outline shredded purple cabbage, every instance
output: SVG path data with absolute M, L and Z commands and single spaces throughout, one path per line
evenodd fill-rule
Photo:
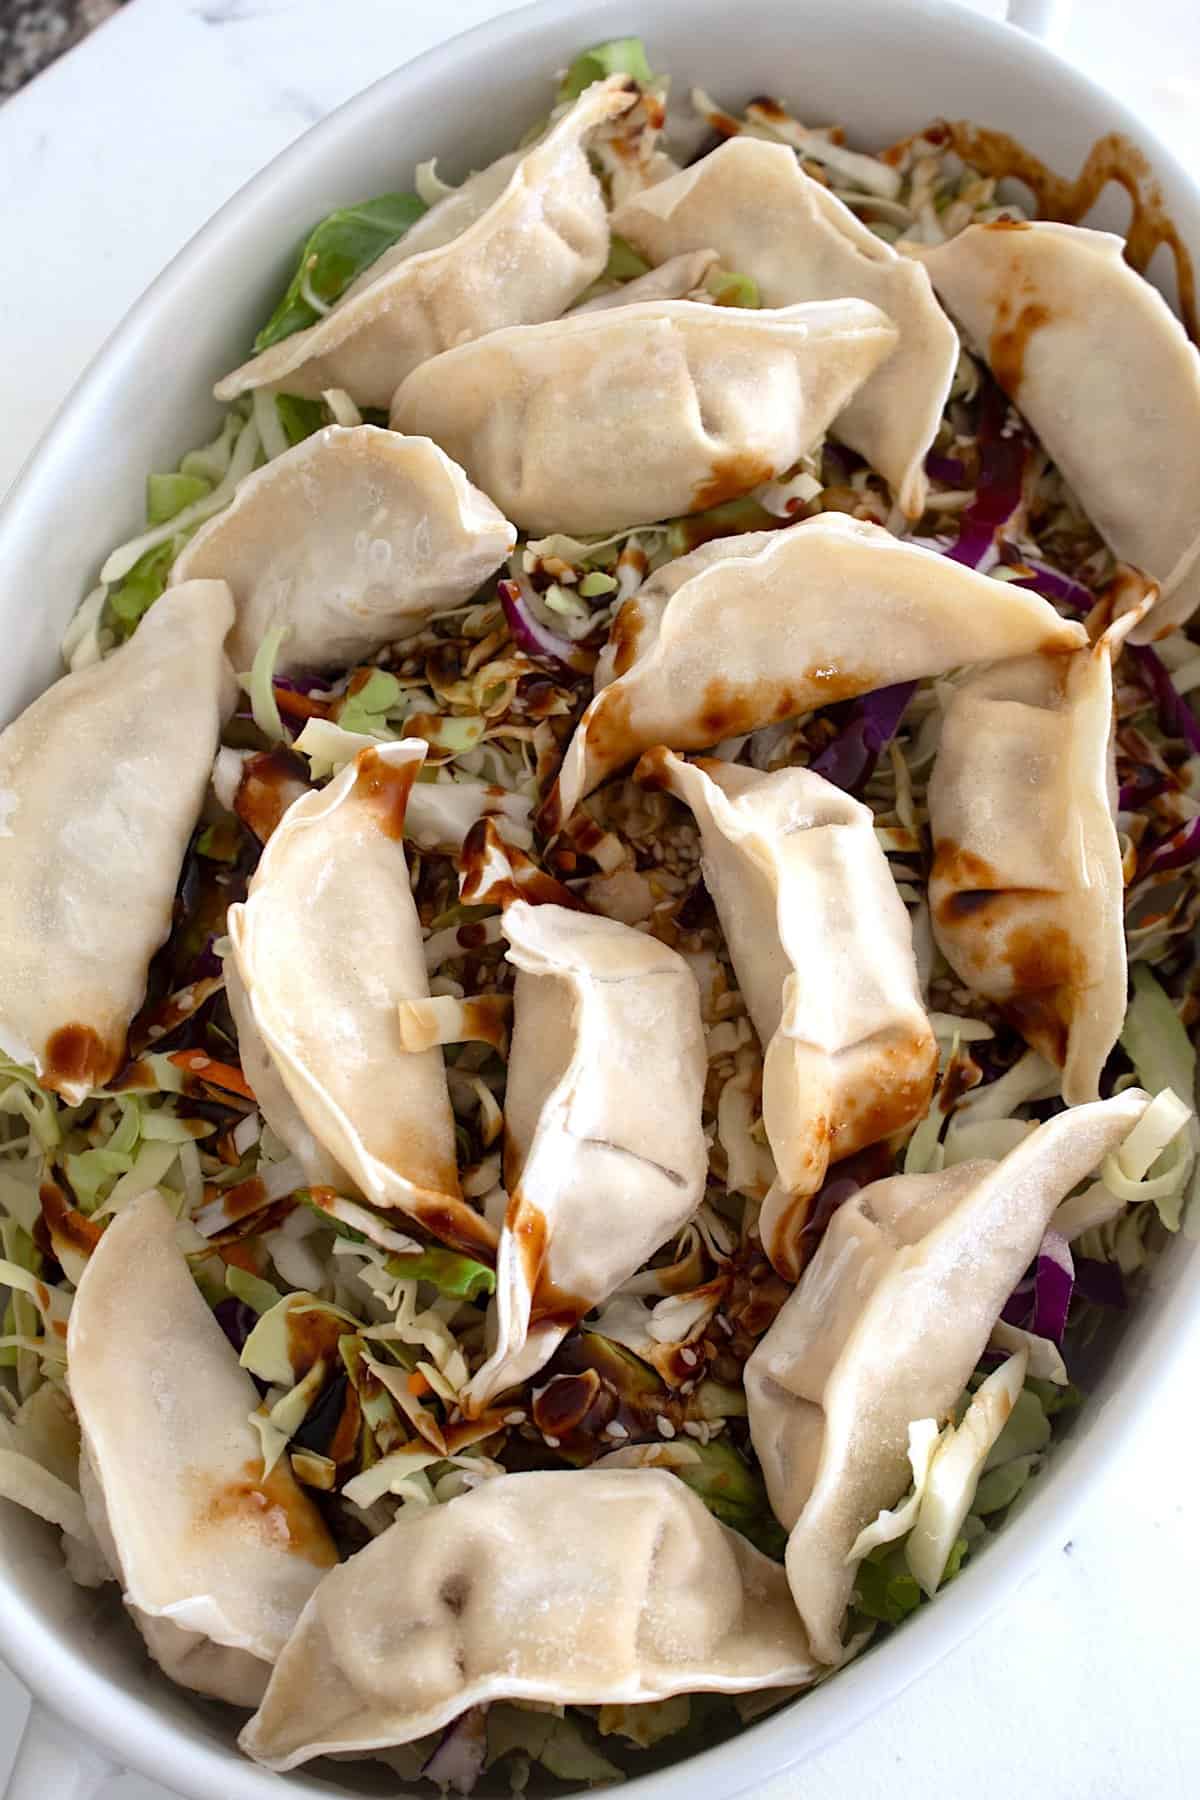
M 498 583 L 498 593 L 509 629 L 514 641 L 525 654 L 536 660 L 550 663 L 567 672 L 589 672 L 595 661 L 569 638 L 553 631 L 536 617 L 516 582 L 503 580 Z
M 1169 736 L 1183 738 L 1193 752 L 1200 754 L 1200 722 L 1185 698 L 1176 688 L 1165 665 L 1151 646 L 1128 646 L 1128 654 L 1135 660 L 1154 696 L 1161 727 Z
M 1058 1232 L 1048 1229 L 1043 1238 L 1033 1270 L 1018 1285 L 1004 1306 L 1001 1316 L 1007 1323 L 1032 1332 L 1061 1346 L 1066 1326 L 1075 1280 L 1074 1262 L 1068 1241 Z
M 1021 500 L 1024 469 L 1029 446 L 1023 431 L 1002 435 L 1008 412 L 1008 402 L 999 388 L 990 382 L 983 395 L 978 428 L 980 467 L 974 502 L 959 515 L 959 539 L 944 552 L 952 559 L 977 569 L 992 549 L 998 534 L 1017 510 Z
M 1188 866 L 1200 858 L 1200 817 L 1190 821 L 1174 832 L 1155 848 L 1142 869 L 1141 874 L 1162 874 Z
M 951 487 L 962 488 L 966 479 L 966 468 L 961 460 L 931 452 L 925 458 L 925 470 L 930 477 Z
M 257 1324 L 257 1315 L 249 1305 L 235 1297 L 231 1296 L 218 1302 L 214 1309 L 214 1316 L 234 1349 L 240 1353 L 247 1339 Z
M 487 1747 L 486 1707 L 474 1707 L 465 1712 L 445 1730 L 437 1746 L 421 1770 L 421 1776 L 439 1786 L 461 1794 L 470 1794 L 483 1770 Z
M 287 675 L 274 674 L 272 678 L 272 686 L 310 697 L 314 692 L 329 693 L 329 677 L 320 673 L 295 673 Z
M 836 736 L 811 763 L 812 770 L 851 794 L 860 791 L 874 770 L 879 757 L 895 734 L 908 703 L 917 686 L 917 682 L 906 682 L 875 690 L 848 704 L 846 722 Z
M 1020 565 L 1032 571 L 1031 575 L 1017 579 L 1011 584 L 1036 592 L 1044 598 L 1060 603 L 1085 614 L 1095 605 L 1096 594 L 1084 584 L 1043 562 L 1028 556 L 1013 544 L 1001 544 L 999 548 L 1000 560 L 1011 566 Z
M 1080 1257 L 1075 1260 L 1075 1273 L 1076 1291 L 1081 1298 L 1094 1304 L 1122 1311 L 1128 1306 L 1123 1276 L 1117 1264 L 1092 1258 Z
M 1118 803 L 1120 810 L 1135 811 L 1149 804 L 1168 790 L 1170 783 L 1167 777 L 1155 771 L 1147 765 L 1141 765 L 1135 771 L 1135 779 L 1119 788 Z

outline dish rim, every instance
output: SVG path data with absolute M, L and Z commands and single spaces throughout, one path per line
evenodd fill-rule
M 886 1639 L 825 1685 L 718 1745 L 625 1783 L 622 1791 L 639 1800 L 689 1800 L 697 1781 L 732 1800 L 763 1779 L 777 1780 L 901 1693 L 982 1624 L 1069 1532 L 1070 1522 L 1124 1442 L 1142 1383 L 1167 1380 L 1178 1367 L 1200 1320 L 1200 1254 L 1180 1248 L 1163 1257 L 1130 1321 L 1120 1367 L 1109 1368 L 1071 1436 L 1063 1443 L 998 1535 L 1004 1554 L 993 1543 L 932 1606 L 911 1617 L 897 1639 L 906 1646 L 880 1657 Z M 373 115 L 384 119 L 412 91 L 461 62 L 466 50 L 502 54 L 508 39 L 542 21 L 561 28 L 574 17 L 592 18 L 596 0 L 537 0 L 467 29 L 381 77 L 310 128 L 242 186 L 176 254 L 106 339 L 53 416 L 0 505 L 0 546 L 39 514 L 52 519 L 57 465 L 79 439 L 92 442 L 130 370 L 138 364 L 141 339 L 151 320 L 174 309 L 200 285 L 209 248 L 254 215 L 273 186 L 306 170 L 312 175 Z M 222 1747 L 184 1735 L 159 1709 L 152 1686 L 143 1697 L 127 1693 L 10 1588 L 0 1569 L 0 1653 L 43 1704 L 139 1772 L 178 1781 L 198 1800 L 275 1800 L 284 1793 L 329 1794 L 326 1783 L 295 1775 L 281 1788 L 280 1778 L 242 1759 L 232 1743 Z M 1123 103 L 1040 41 L 1022 36 L 1024 57 L 1051 67 L 1110 128 L 1127 133 L 1146 151 L 1155 169 L 1200 204 L 1200 186 L 1154 132 Z M 974 38 L 976 55 L 1013 50 L 1014 28 L 948 0 L 905 0 L 909 13 Z M 647 0 L 612 10 L 640 14 L 643 33 L 652 37 L 656 19 L 691 14 L 690 0 Z M 1164 1263 L 1169 1282 L 1157 1305 L 1147 1303 L 1161 1283 Z

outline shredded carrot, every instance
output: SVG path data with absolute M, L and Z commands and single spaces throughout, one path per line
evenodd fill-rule
M 406 1386 L 409 1393 L 418 1398 L 433 1391 L 430 1384 L 424 1375 L 418 1371 L 413 1371 L 407 1378 Z
M 233 1092 L 256 1104 L 256 1097 L 239 1069 L 211 1058 L 204 1051 L 178 1051 L 169 1055 L 169 1061 L 184 1071 L 212 1085 Z
M 276 685 L 273 689 L 278 710 L 294 717 L 328 719 L 331 711 L 330 703 L 317 701 L 292 690 Z

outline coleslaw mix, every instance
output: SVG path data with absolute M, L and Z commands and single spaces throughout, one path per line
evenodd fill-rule
M 103 1579 L 76 1486 L 77 1433 L 66 1392 L 65 1334 L 74 1285 L 109 1216 L 156 1186 L 182 1221 L 195 1281 L 262 1392 L 255 1416 L 267 1470 L 286 1454 L 347 1550 L 378 1536 L 402 1509 L 433 1507 L 507 1470 L 585 1466 L 619 1445 L 643 1443 L 723 1520 L 777 1559 L 784 1548 L 748 1438 L 742 1366 L 787 1296 L 756 1235 L 758 1204 L 738 1187 L 769 1158 L 761 1115 L 762 1054 L 699 871 L 699 834 L 682 806 L 623 777 L 601 788 L 548 849 L 531 824 L 581 710 L 616 611 L 661 564 L 704 542 L 839 510 L 1045 596 L 1067 617 L 1088 619 L 1116 568 L 1058 472 L 965 347 L 932 455 L 925 516 L 907 522 L 862 459 L 829 440 L 783 478 L 706 512 L 588 543 L 561 535 L 519 542 L 500 581 L 339 680 L 275 676 L 280 634 L 269 635 L 250 668 L 180 880 L 173 927 L 130 1035 L 130 1061 L 108 1090 L 72 1108 L 17 1064 L 0 1058 L 0 1281 L 6 1289 L 0 1356 L 12 1383 L 0 1396 L 0 1491 L 59 1525 L 76 1579 Z M 708 1192 L 694 1221 L 564 1342 L 546 1369 L 496 1413 L 467 1423 L 456 1398 L 481 1361 L 494 1269 L 413 1230 L 387 1249 L 356 1226 L 353 1205 L 305 1188 L 299 1167 L 263 1121 L 242 1068 L 224 987 L 225 910 L 244 896 L 264 839 L 290 798 L 326 781 L 366 743 L 416 734 L 429 744 L 422 775 L 463 818 L 460 855 L 407 848 L 433 994 L 450 1003 L 511 993 L 475 783 L 504 790 L 491 825 L 548 898 L 559 892 L 658 937 L 684 954 L 699 980 L 707 1038 Z M 1165 1098 L 1092 1187 L 1065 1203 L 952 1418 L 912 1423 L 912 1494 L 863 1533 L 854 1607 L 858 1641 L 897 1625 L 986 1542 L 1044 1463 L 1056 1433 L 1086 1397 L 1089 1340 L 1129 1299 L 1167 1235 L 1196 1223 L 1200 1127 Z M 812 1245 L 839 1203 L 871 1179 L 1003 1154 L 1061 1105 L 1055 1071 L 948 969 L 934 946 L 925 894 L 931 855 L 926 797 L 946 682 L 893 687 L 725 742 L 715 754 L 766 771 L 804 763 L 866 802 L 912 920 L 922 986 L 939 1044 L 941 1077 L 928 1112 L 905 1142 L 878 1145 L 834 1167 L 812 1210 Z M 1117 754 L 1132 995 L 1104 1088 L 1194 1094 L 1200 985 L 1191 945 L 1200 909 L 1200 645 L 1180 632 L 1154 648 L 1125 649 L 1117 666 Z M 241 479 L 330 421 L 353 425 L 365 417 L 342 392 L 317 401 L 259 392 L 231 406 L 215 439 L 147 480 L 145 531 L 110 552 L 63 645 L 71 669 L 104 657 L 136 630 L 190 534 L 229 503 Z M 396 1769 L 466 1791 L 484 1768 L 500 1763 L 518 1792 L 535 1764 L 564 1779 L 600 1782 L 640 1768 L 663 1739 L 677 1755 L 786 1699 L 778 1691 L 739 1700 L 687 1695 L 650 1706 L 552 1709 L 499 1704 L 391 1757 Z M 989 178 L 962 163 L 936 124 L 875 156 L 848 148 L 837 128 L 807 129 L 779 104 L 734 116 L 697 91 L 670 124 L 695 146 L 743 131 L 783 144 L 883 239 L 939 243 L 970 223 L 1022 215 Z M 416 188 L 343 209 L 316 225 L 256 350 L 310 324 L 447 189 L 430 162 L 417 169 Z M 460 1009 L 463 1039 L 445 1050 L 465 1196 L 479 1200 L 499 1183 L 506 1062 Z M 631 38 L 584 52 L 561 82 L 560 104 L 615 69 L 640 83 L 640 102 L 596 151 L 606 184 L 657 150 L 668 91 Z M 757 307 L 754 281 L 718 267 L 705 280 L 716 304 Z M 618 238 L 597 293 L 641 275 L 647 264 Z

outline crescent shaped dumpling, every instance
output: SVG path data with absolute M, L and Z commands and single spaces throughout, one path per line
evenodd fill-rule
M 688 1221 L 703 1197 L 708 1163 L 701 1111 L 707 1066 L 698 985 L 685 960 L 668 946 L 613 919 L 516 900 L 503 913 L 503 929 L 517 973 L 505 1109 L 505 1178 L 510 1198 L 498 1248 L 494 1346 L 463 1396 L 464 1410 L 475 1414 L 496 1394 L 535 1375 L 579 1318 L 606 1299 Z
M 937 1065 L 937 1047 L 920 995 L 909 917 L 878 842 L 870 809 L 808 769 L 790 768 L 771 773 L 712 760 L 689 763 L 661 748 L 642 759 L 637 778 L 670 791 L 691 808 L 701 832 L 701 871 L 718 914 L 743 995 L 764 1050 L 763 1119 L 779 1177 L 764 1201 L 759 1223 L 764 1247 L 777 1272 L 794 1283 L 801 1268 L 801 1237 L 810 1199 L 824 1179 L 828 1165 L 911 1124 L 927 1109 Z
M 555 1705 L 649 1702 L 692 1690 L 737 1693 L 809 1683 L 816 1671 L 781 1568 L 734 1531 L 718 1522 L 676 1476 L 657 1469 L 596 1469 L 503 1474 L 444 1504 L 407 1510 L 388 1530 L 329 1576 L 314 1595 L 276 1668 L 264 1700 L 238 1740 L 249 1756 L 281 1772 L 324 1753 L 374 1750 L 409 1742 L 442 1727 L 470 1707 L 506 1697 Z
M 616 531 L 696 511 L 738 495 L 791 468 L 817 441 L 851 396 L 896 344 L 896 330 L 879 309 L 859 300 L 834 300 L 768 312 L 676 300 L 634 304 L 503 331 L 453 350 L 415 370 L 399 388 L 390 409 L 393 429 L 430 436 L 443 447 L 522 529 L 532 533 Z
M 319 1150 L 346 1174 L 345 1187 L 383 1212 L 400 1210 L 466 1251 L 491 1253 L 495 1235 L 459 1194 L 453 1121 L 442 1050 L 405 1051 L 397 1008 L 430 995 L 421 935 L 402 839 L 408 793 L 426 751 L 422 740 L 403 740 L 364 750 L 326 786 L 294 801 L 267 842 L 243 904 L 229 908 L 228 929 L 242 992 L 237 1004 L 248 1010 L 258 1044 L 251 1057 L 267 1057 L 294 1110 L 271 1119 L 302 1162 Z M 298 1116 L 306 1135 L 288 1134 L 288 1119 Z M 263 1101 L 270 1115 L 272 1089 L 266 1089 Z
M 323 1574 L 338 1562 L 337 1553 L 318 1511 L 294 1480 L 286 1455 L 264 1480 L 260 1438 L 249 1419 L 260 1403 L 256 1389 L 194 1283 L 167 1206 L 153 1189 L 124 1207 L 107 1226 L 84 1269 L 74 1298 L 68 1330 L 69 1385 L 83 1437 L 82 1486 L 88 1514 L 151 1653 L 177 1682 L 241 1705 L 256 1706 L 273 1665 Z
M 1033 1258 L 1057 1204 L 1123 1141 L 1151 1102 L 1143 1091 L 1131 1088 L 1114 1099 L 1062 1112 L 1029 1134 L 1002 1162 L 967 1162 L 938 1173 L 889 1177 L 862 1189 L 839 1206 L 802 1278 L 745 1366 L 745 1382 L 752 1440 L 778 1521 L 790 1532 L 786 1562 L 792 1592 L 816 1655 L 829 1664 L 839 1661 L 841 1624 L 855 1578 L 847 1559 L 861 1529 L 903 1494 L 909 1483 L 907 1436 L 910 1422 L 946 1416 L 963 1391 L 1005 1302 Z
M 233 619 L 233 601 L 224 582 L 198 580 L 161 596 L 128 643 L 105 660 L 60 678 L 0 734 L 0 938 L 5 948 L 4 978 L 0 986 L 0 1050 L 35 1070 L 40 1080 L 74 1105 L 108 1081 L 123 1062 L 128 1025 L 144 999 L 149 962 L 170 931 L 175 890 L 188 841 L 201 809 L 222 723 L 232 709 L 236 689 L 221 645 Z
M 1158 291 L 1125 262 L 1119 236 L 1059 223 L 1003 221 L 969 227 L 939 247 L 906 246 L 927 268 L 939 295 L 1033 429 L 1115 556 L 1151 575 L 1160 585 L 1161 598 L 1147 620 L 1134 630 L 1133 641 L 1146 642 L 1187 621 L 1200 603 L 1200 496 L 1193 475 L 1195 447 L 1200 440 L 1200 355 Z
M 556 787 L 544 812 L 548 825 L 561 824 L 593 789 L 643 751 L 661 744 L 677 750 L 705 749 L 729 737 L 894 683 L 943 673 L 961 664 L 1076 648 L 1087 641 L 1082 626 L 1062 620 L 1047 601 L 896 538 L 879 527 L 832 512 L 773 533 L 753 533 L 710 543 L 664 566 L 622 607 L 596 671 L 597 692 L 568 745 Z
M 805 174 L 790 146 L 739 135 L 684 170 L 634 196 L 613 213 L 612 229 L 656 263 L 685 251 L 713 248 L 724 266 L 754 278 L 765 307 L 853 296 L 880 306 L 900 332 L 897 350 L 861 387 L 837 418 L 834 434 L 883 474 L 909 518 L 923 512 L 927 486 L 923 461 L 936 435 L 958 360 L 959 337 L 938 303 L 926 272 L 871 231 L 830 190 Z
M 1112 659 L 1124 635 L 1122 620 L 1095 644 L 1062 658 L 1017 659 L 977 672 L 956 688 L 947 708 L 927 794 L 934 855 L 928 886 L 932 928 L 942 955 L 969 989 L 1007 1008 L 1029 1043 L 1063 1070 L 1062 1094 L 1070 1106 L 1098 1098 L 1100 1074 L 1123 1026 L 1127 988 L 1122 855 L 1117 833 Z
M 233 502 L 190 539 L 173 567 L 172 582 L 212 576 L 229 583 L 237 615 L 226 648 L 236 670 L 249 670 L 261 641 L 272 627 L 287 626 L 275 665 L 277 672 L 346 667 L 423 625 L 433 613 L 466 601 L 504 560 L 517 540 L 515 530 L 442 451 L 427 439 L 403 437 L 375 426 L 333 427 L 324 428 L 250 475 L 239 486 Z
M 345 389 L 360 406 L 386 408 L 401 380 L 419 364 L 446 349 L 506 326 L 555 318 L 602 273 L 609 251 L 609 226 L 601 187 L 589 164 L 586 145 L 590 132 L 627 110 L 637 98 L 620 75 L 591 86 L 530 150 L 503 158 L 439 202 L 389 251 L 359 277 L 321 321 L 271 346 L 215 384 L 216 399 L 226 402 L 251 389 L 269 389 L 317 399 L 329 388 Z

